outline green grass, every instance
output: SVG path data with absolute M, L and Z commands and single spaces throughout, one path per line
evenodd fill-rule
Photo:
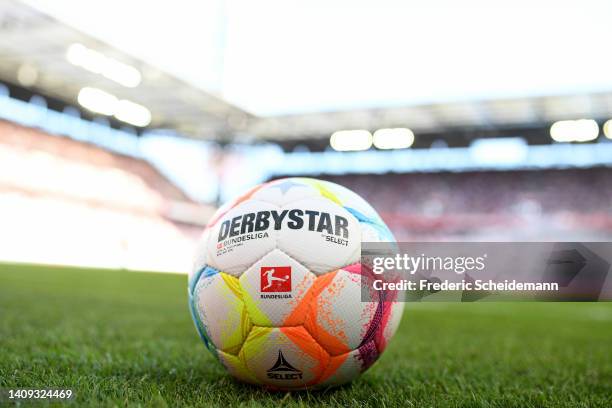
M 358 380 L 346 387 L 318 392 L 276 393 L 234 382 L 206 350 L 195 332 L 186 305 L 186 277 L 175 275 L 25 266 L 0 265 L 0 387 L 69 387 L 77 391 L 72 406 L 280 406 L 373 406 L 532 407 L 551 406 L 612 407 L 612 303 L 561 304 L 557 303 L 436 303 L 408 304 L 401 328 L 380 360 Z

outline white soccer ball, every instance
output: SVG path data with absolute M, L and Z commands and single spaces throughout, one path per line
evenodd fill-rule
M 389 298 L 384 301 L 361 302 L 361 242 L 394 241 L 394 237 L 375 210 L 363 199 L 351 191 L 334 183 L 308 178 L 287 178 L 259 185 L 218 210 L 203 234 L 189 282 L 189 304 L 198 332 L 208 348 L 233 376 L 243 381 L 280 389 L 300 389 L 343 384 L 357 377 L 377 359 L 398 327 L 404 304 Z

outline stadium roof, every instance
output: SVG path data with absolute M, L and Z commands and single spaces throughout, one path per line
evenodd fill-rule
M 581 118 L 593 118 L 599 120 L 608 120 L 612 110 L 612 91 L 599 93 L 476 101 L 376 109 L 354 110 L 339 112 L 330 112 L 262 118 L 254 122 L 250 130 L 256 137 L 280 140 L 328 139 L 330 134 L 340 129 L 366 129 L 373 130 L 382 128 L 407 127 L 418 133 L 445 135 L 461 129 L 469 130 L 475 138 L 479 132 L 485 132 L 492 129 L 496 134 L 507 129 L 511 132 L 520 129 L 546 127 L 551 123 L 558 120 Z
M 612 108 L 612 83 L 601 78 L 602 71 L 608 79 L 607 62 L 611 55 L 599 53 L 602 60 L 597 63 L 586 63 L 597 43 L 581 41 L 578 48 L 576 38 L 606 38 L 607 26 L 577 23 L 582 28 L 569 43 L 562 36 L 548 44 L 548 50 L 526 41 L 537 25 L 530 19 L 524 32 L 494 33 L 504 41 L 481 55 L 478 43 L 461 49 L 466 55 L 453 55 L 466 64 L 465 68 L 449 61 L 454 76 L 445 76 L 449 67 L 423 79 L 423 87 L 416 88 L 415 77 L 449 57 L 440 57 L 454 42 L 431 31 L 410 46 L 413 52 L 423 57 L 426 50 L 438 44 L 432 61 L 398 59 L 398 42 L 411 33 L 402 31 L 383 38 L 373 29 L 360 37 L 363 63 L 355 64 L 355 40 L 347 38 L 343 46 L 330 51 L 322 40 L 333 33 L 327 25 L 314 34 L 304 28 L 298 15 L 285 5 L 274 5 L 266 1 L 257 5 L 219 0 L 195 7 L 194 2 L 179 1 L 166 25 L 159 25 L 171 3 L 130 2 L 119 11 L 104 2 L 91 2 L 8 0 L 0 6 L 0 78 L 75 104 L 80 88 L 93 87 L 147 107 L 152 113 L 151 128 L 166 128 L 194 138 L 245 141 L 271 140 L 295 143 L 317 140 L 323 145 L 333 131 L 344 129 L 374 129 L 390 127 L 409 127 L 417 133 L 451 140 L 458 129 L 474 137 L 506 130 L 513 136 L 534 127 L 541 133 L 555 120 L 581 118 L 608 119 Z M 126 87 L 76 66 L 66 59 L 67 49 L 74 44 L 80 44 L 138 69 L 142 74 L 142 83 L 134 88 Z M 439 16 L 447 31 L 459 24 L 436 8 L 421 4 L 417 9 L 402 10 L 428 17 Z M 549 24 L 554 33 L 566 32 L 560 29 L 575 16 L 571 8 L 560 7 Z M 325 6 L 334 17 L 347 10 L 316 2 L 302 10 L 310 20 Z M 271 7 L 279 7 L 278 26 L 257 28 L 258 20 L 254 15 L 266 17 Z M 369 81 L 351 83 L 349 89 L 334 87 L 343 69 L 350 79 L 367 73 Z M 150 23 L 142 22 L 132 36 L 125 33 L 135 22 L 132 13 L 152 12 Z M 500 20 L 498 11 L 488 9 L 482 12 L 485 28 Z M 514 38 L 525 50 L 509 55 L 501 48 Z M 361 5 L 348 22 L 374 18 Z M 552 2 L 543 2 L 530 18 L 548 15 Z M 504 11 L 514 15 L 530 4 L 519 2 Z M 394 9 L 378 7 L 375 16 L 391 18 Z M 396 75 L 407 62 L 411 70 L 401 81 Z M 377 43 L 390 60 L 383 63 L 380 54 L 372 53 Z M 282 77 L 277 64 L 279 59 L 290 60 Z M 222 36 L 225 30 L 227 45 L 203 37 Z M 504 82 L 502 76 L 511 70 L 523 73 Z M 232 104 L 228 99 L 261 115 L 255 116 Z M 467 7 L 460 15 L 468 21 L 474 18 Z M 481 69 L 502 71 L 480 78 Z M 303 36 L 312 37 L 313 47 L 306 47 Z M 338 98 L 338 94 L 355 101 L 352 105 Z M 468 29 L 464 43 L 477 33 Z M 562 47 L 576 45 L 570 56 Z M 380 71 L 381 64 L 387 66 L 388 79 Z M 303 67 L 316 69 L 307 77 Z M 525 88 L 533 85 L 530 96 L 525 96 Z M 223 13 L 231 14 L 225 28 Z M 108 25 L 110 17 L 117 22 L 116 28 Z M 589 17 L 599 10 L 594 6 L 589 9 Z M 423 26 L 413 22 L 407 30 Z M 156 47 L 162 48 L 164 52 L 153 53 Z M 97 19 L 103 19 L 105 23 L 94 24 Z M 91 7 L 91 15 L 82 14 Z M 568 83 L 560 87 L 560 78 Z M 497 88 L 489 89 L 492 80 Z M 463 93 L 473 87 L 474 93 Z
M 232 132 L 231 124 L 241 125 L 250 115 L 213 95 L 190 85 L 183 81 L 64 24 L 45 14 L 17 1 L 3 1 L 0 11 L 0 79 L 25 86 L 46 95 L 58 98 L 72 105 L 77 105 L 77 96 L 83 87 L 99 88 L 121 99 L 125 99 L 144 106 L 152 112 L 151 127 L 169 128 L 196 137 L 209 138 L 214 136 L 221 137 Z M 72 44 L 79 44 L 123 63 L 137 68 L 142 74 L 142 82 L 136 87 L 127 87 L 107 78 L 74 65 L 67 58 L 67 51 Z
M 612 88 L 608 67 L 612 62 L 612 54 L 603 52 L 612 33 L 609 17 L 612 12 L 612 2 L 597 0 L 573 2 L 519 0 L 500 2 L 480 0 L 351 1 L 347 0 L 295 2 L 232 0 L 162 0 L 153 2 L 144 0 L 91 0 L 83 3 L 70 0 L 22 0 L 63 22 L 180 78 L 193 86 L 221 96 L 225 100 L 259 116 L 268 116 L 411 105 L 436 104 L 445 102 L 588 92 Z

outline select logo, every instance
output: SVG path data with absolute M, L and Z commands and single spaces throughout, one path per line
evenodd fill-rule
M 271 267 L 265 266 L 267 267 L 261 267 L 260 272 L 260 289 L 262 293 L 279 292 L 292 292 L 291 270 L 291 266 L 277 266 Z
M 287 362 L 283 355 L 281 350 L 279 350 L 277 359 L 275 363 L 271 368 L 267 370 L 267 374 L 268 378 L 272 379 L 283 380 L 293 380 L 302 379 L 302 371 L 297 369 Z

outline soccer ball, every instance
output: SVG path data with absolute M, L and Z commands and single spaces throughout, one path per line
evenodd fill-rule
M 259 185 L 218 210 L 203 233 L 189 280 L 189 306 L 198 332 L 206 346 L 234 377 L 242 381 L 285 390 L 335 386 L 351 381 L 375 362 L 398 327 L 404 304 L 390 297 L 362 303 L 360 254 L 362 242 L 394 241 L 394 237 L 375 210 L 363 199 L 351 191 L 334 183 L 308 178 L 287 178 Z

